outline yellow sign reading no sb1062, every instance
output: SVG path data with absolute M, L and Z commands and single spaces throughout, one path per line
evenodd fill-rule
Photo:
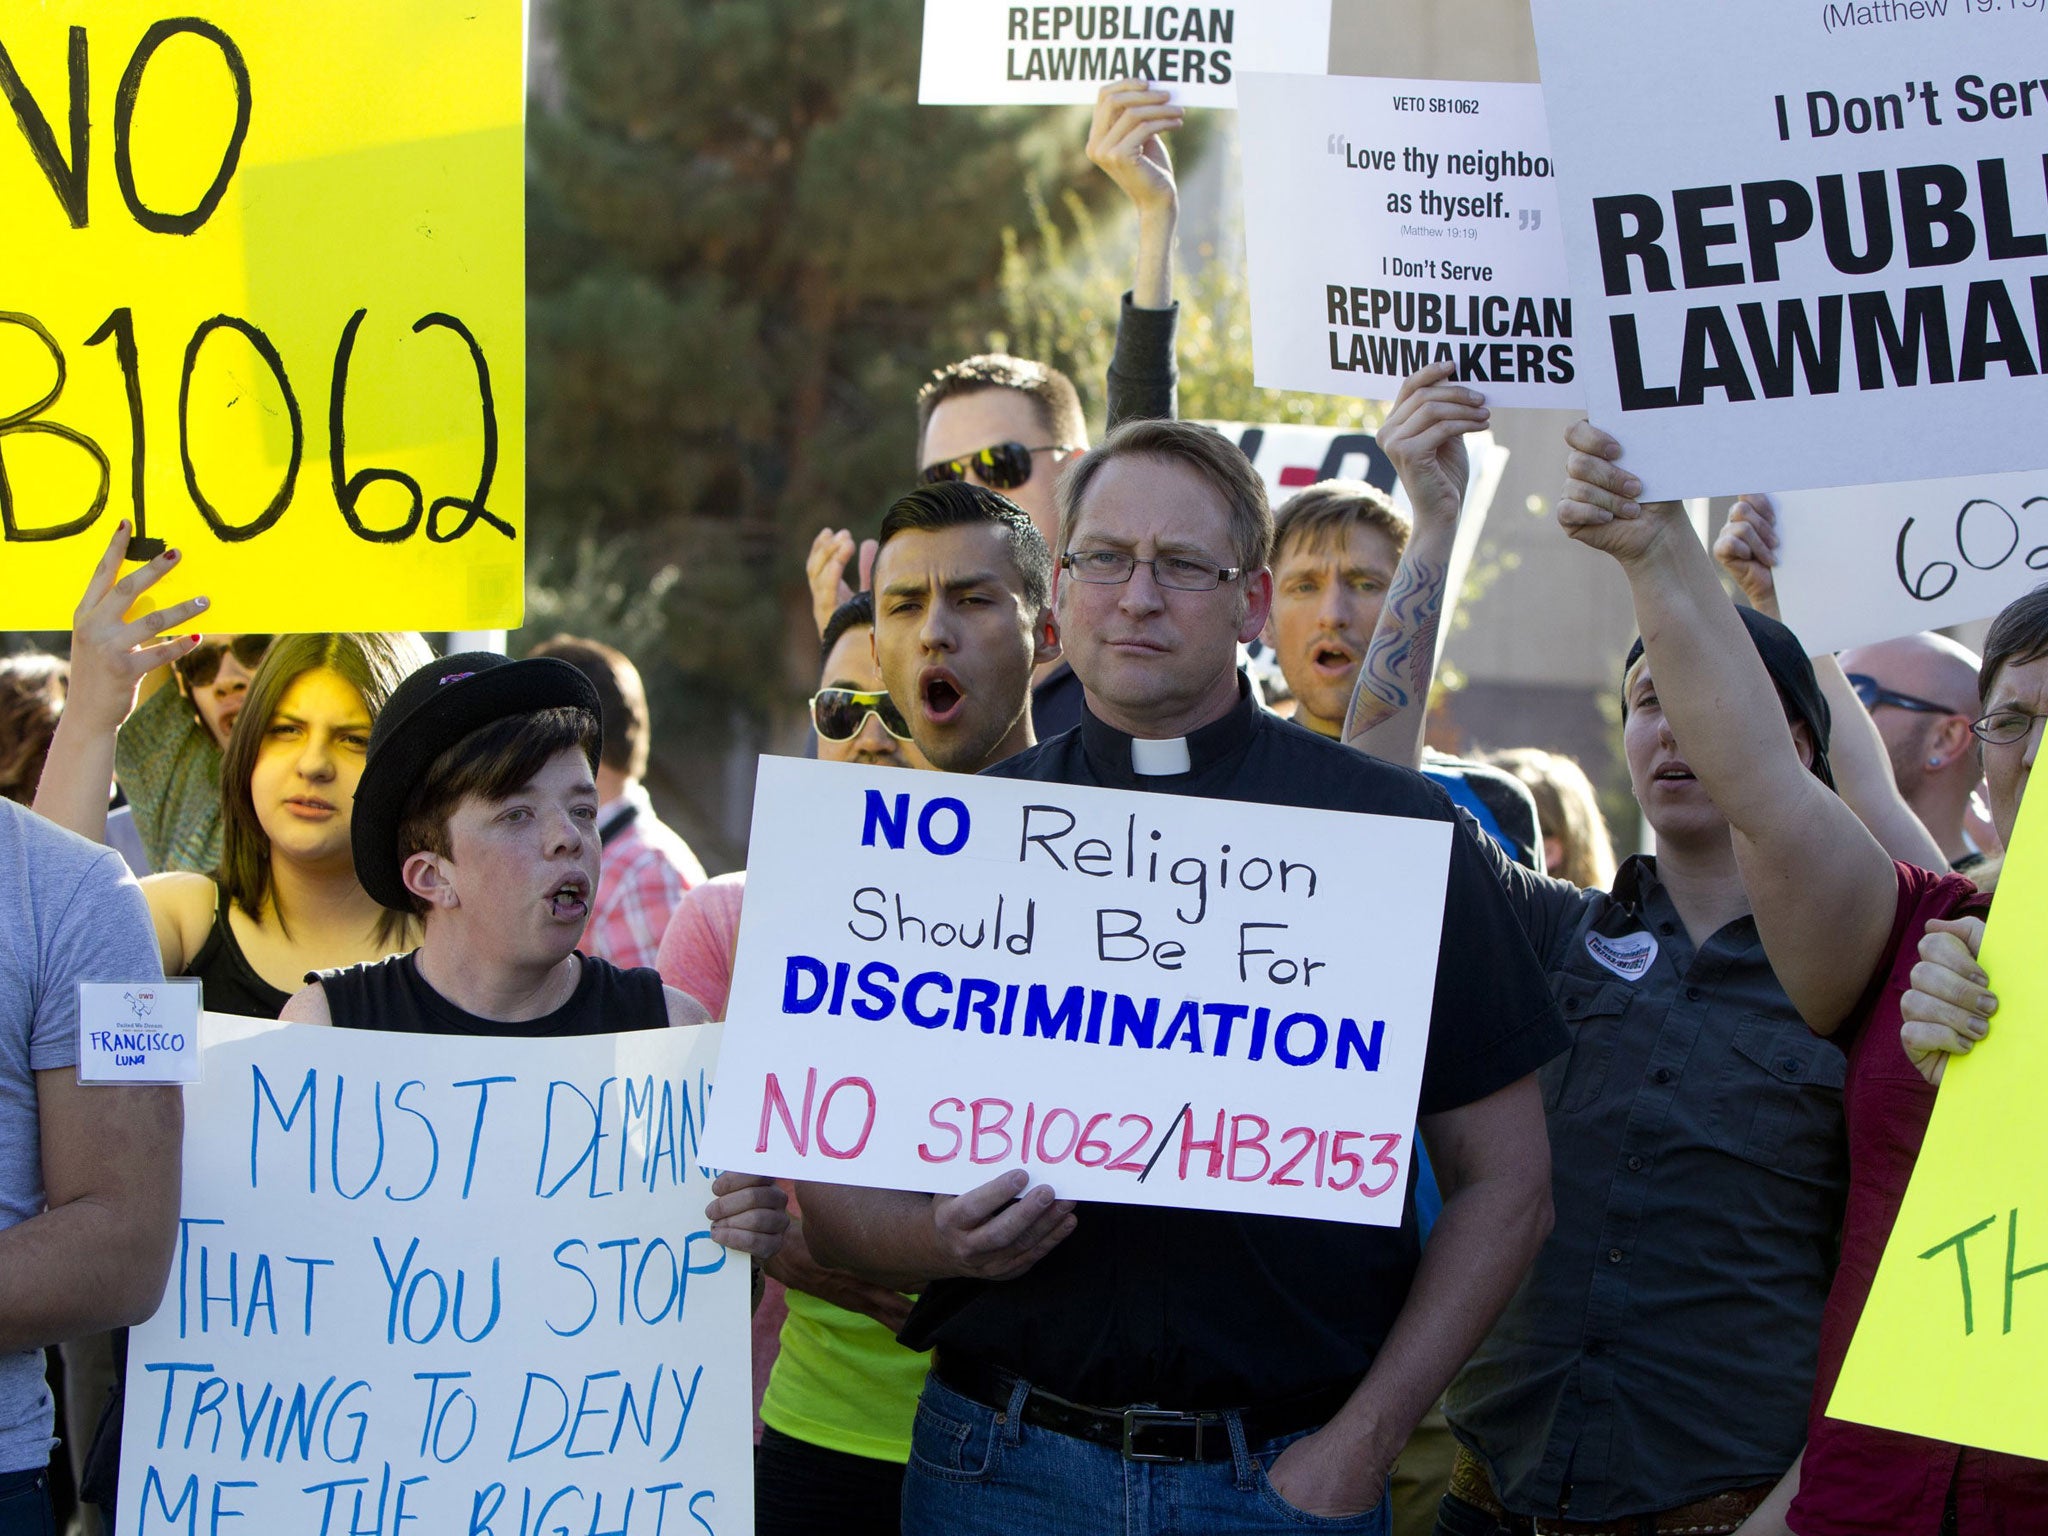
M 523 25 L 519 0 L 354 0 L 346 6 L 224 0 L 180 10 L 141 0 L 18 0 L 0 13 L 0 204 L 0 628 L 63 629 L 117 520 L 186 555 L 151 600 L 210 595 L 209 629 L 266 631 L 501 628 L 519 621 L 524 568 Z

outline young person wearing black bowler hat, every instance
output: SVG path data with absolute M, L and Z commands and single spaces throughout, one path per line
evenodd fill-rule
M 417 950 L 381 961 L 313 975 L 282 1011 L 285 1021 L 412 1033 L 539 1038 L 702 1024 L 708 1015 L 696 998 L 664 986 L 654 970 L 625 971 L 575 950 L 590 914 L 601 858 L 595 777 L 602 715 L 595 689 L 578 669 L 553 657 L 515 661 L 490 653 L 463 653 L 437 660 L 405 679 L 378 718 L 355 797 L 352 843 L 359 880 L 377 902 L 418 916 L 424 936 Z M 786 1196 L 772 1181 L 725 1173 L 707 1212 L 717 1242 L 764 1258 L 773 1254 L 787 1225 Z

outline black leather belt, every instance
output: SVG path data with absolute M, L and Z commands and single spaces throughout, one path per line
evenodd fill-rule
M 1234 1455 L 1223 1409 L 1186 1412 L 1140 1405 L 1118 1409 L 1079 1404 L 1034 1387 L 1025 1398 L 1021 1418 L 1027 1424 L 1108 1446 L 1132 1461 L 1168 1463 L 1229 1460 Z M 1341 1385 L 1238 1411 L 1248 1445 L 1255 1445 L 1326 1424 L 1353 1394 L 1354 1385 Z M 1018 1377 L 976 1360 L 943 1354 L 934 1360 L 933 1375 L 951 1390 L 993 1409 L 1008 1410 Z

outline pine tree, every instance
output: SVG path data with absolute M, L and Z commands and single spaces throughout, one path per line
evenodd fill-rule
M 617 577 L 674 572 L 662 607 L 661 658 L 641 653 L 663 737 L 697 748 L 728 738 L 735 718 L 769 719 L 815 682 L 802 555 L 822 525 L 870 528 L 912 477 L 915 390 L 924 373 L 979 343 L 997 309 L 1003 230 L 1028 216 L 1027 187 L 1086 184 L 1085 115 L 1069 111 L 924 108 L 915 104 L 922 0 L 564 0 L 547 20 L 555 47 L 529 131 L 530 517 L 537 572 L 590 571 L 596 541 L 602 602 L 630 605 Z M 533 618 L 602 632 L 606 621 L 551 593 Z M 644 600 L 634 626 L 648 637 Z

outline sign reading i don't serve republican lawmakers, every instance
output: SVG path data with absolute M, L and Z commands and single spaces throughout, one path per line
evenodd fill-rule
M 2048 393 L 2048 23 L 2040 6 L 2012 0 L 1931 0 L 1875 4 L 1828 0 L 1532 0 L 1592 419 L 1620 439 L 1650 498 L 1792 490 L 2036 469 L 2048 464 L 2048 437 L 2014 426 L 2041 420 Z
M 131 556 L 175 546 L 184 558 L 146 599 L 156 607 L 207 594 L 209 629 L 224 631 L 479 629 L 515 625 L 523 608 L 524 280 L 523 10 L 519 0 L 354 0 L 343 6 L 216 0 L 190 11 L 158 0 L 14 0 L 0 12 L 0 199 L 0 560 L 0 627 L 62 630 L 119 521 L 138 530 Z
M 1269 387 L 1391 400 L 1404 377 L 1433 362 L 1448 362 L 1493 405 L 1572 408 L 1584 403 L 1576 372 L 1571 301 L 1541 89 L 1532 85 L 1250 74 L 1240 85 L 1240 132 L 1247 174 L 1244 186 L 1255 380 Z
M 1402 1218 L 1427 1039 L 1450 848 L 1451 824 L 770 758 L 759 771 L 747 894 L 707 1156 L 724 1167 L 829 1182 L 958 1194 L 1020 1166 L 1068 1198 L 1395 1224 Z

